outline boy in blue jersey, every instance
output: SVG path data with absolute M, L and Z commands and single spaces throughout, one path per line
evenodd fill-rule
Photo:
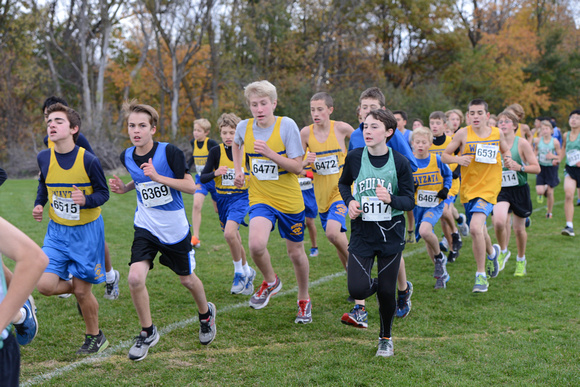
M 23 233 L 0 216 L 0 252 L 16 262 L 13 277 L 14 283 L 8 288 L 3 272 L 0 272 L 0 378 L 2 386 L 13 387 L 19 386 L 20 356 L 18 344 L 12 332 L 11 325 L 20 319 L 20 308 L 30 296 L 38 280 L 41 276 L 48 263 L 48 259 L 38 245 Z M 3 265 L 1 254 L 0 261 Z
M 251 295 L 254 290 L 253 282 L 256 274 L 255 270 L 248 265 L 246 258 L 246 254 L 239 231 L 240 224 L 246 225 L 244 219 L 249 210 L 248 187 L 237 188 L 234 184 L 235 174 L 232 153 L 232 147 L 237 124 L 242 120 L 233 113 L 223 113 L 218 120 L 218 126 L 223 143 L 210 149 L 205 166 L 200 175 L 200 180 L 203 185 L 215 181 L 216 199 L 220 223 L 225 239 L 228 244 L 233 259 L 234 269 L 234 278 L 230 292 L 234 294 Z
M 104 264 L 104 225 L 100 208 L 110 197 L 104 173 L 97 157 L 75 144 L 80 129 L 81 119 L 77 112 L 70 108 L 58 103 L 48 108 L 47 132 L 55 147 L 40 152 L 37 157 L 40 173 L 37 196 L 32 214 L 34 219 L 41 223 L 43 216 L 44 205 L 50 201 L 49 213 L 50 219 L 44 241 L 43 250 L 49 258 L 49 263 L 37 286 L 40 293 L 47 296 L 71 293 L 75 295 L 86 326 L 85 341 L 76 354 L 88 354 L 100 352 L 110 344 L 99 327 L 98 315 L 99 305 L 92 292 L 92 285 L 105 282 Z M 69 273 L 73 276 L 73 281 L 68 281 Z
M 147 357 L 148 349 L 158 342 L 159 334 L 152 320 L 146 283 L 148 272 L 153 269 L 155 256 L 161 251 L 160 263 L 168 267 L 178 275 L 182 284 L 189 290 L 198 307 L 200 324 L 199 339 L 201 344 L 206 345 L 213 341 L 216 332 L 215 321 L 216 311 L 215 306 L 207 301 L 203 285 L 194 272 L 195 266 L 195 253 L 192 247 L 190 229 L 183 203 L 181 192 L 192 194 L 195 192 L 195 183 L 188 172 L 183 151 L 171 144 L 152 141 L 159 117 L 157 112 L 149 105 L 138 104 L 134 101 L 123 105 L 123 110 L 127 117 L 129 137 L 134 146 L 122 152 L 121 161 L 129 172 L 133 180 L 126 184 L 116 176 L 109 180 L 112 191 L 121 195 L 136 188 L 137 200 L 137 208 L 134 219 L 134 240 L 132 245 L 130 268 L 128 280 L 132 298 L 142 329 L 128 355 L 130 360 L 138 361 Z

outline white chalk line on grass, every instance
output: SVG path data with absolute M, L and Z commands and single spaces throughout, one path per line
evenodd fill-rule
M 129 348 L 134 342 L 134 340 L 126 340 L 110 347 L 100 354 L 92 355 L 79 361 L 70 364 L 47 373 L 42 374 L 31 379 L 21 384 L 22 387 L 30 386 L 41 383 L 73 370 L 82 365 L 96 363 L 107 360 L 115 353 L 121 350 Z M 163 328 L 158 331 L 161 336 L 168 334 L 177 329 L 183 328 L 198 321 L 198 316 L 185 320 L 173 323 Z M 315 287 L 339 277 L 346 275 L 345 271 L 341 271 L 318 279 L 309 283 L 309 288 Z M 230 305 L 217 310 L 221 313 L 225 313 L 243 307 L 248 307 L 248 301 Z M 426 251 L 426 247 L 423 247 L 404 253 L 404 257 L 409 257 L 422 252 Z M 296 293 L 299 288 L 295 287 L 277 294 L 283 296 Z M 544 206 L 532 210 L 535 212 L 547 208 Z M 491 229 L 494 225 L 489 225 L 487 229 Z M 555 205 L 564 203 L 562 202 L 554 203 Z

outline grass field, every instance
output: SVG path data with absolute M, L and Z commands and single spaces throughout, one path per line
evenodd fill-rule
M 233 271 L 230 254 L 209 199 L 204 205 L 201 248 L 197 250 L 197 274 L 204 283 L 207 296 L 217 307 L 217 338 L 208 348 L 199 344 L 197 313 L 192 298 L 169 269 L 157 264 L 148 279 L 153 319 L 162 334 L 161 339 L 142 362 L 131 362 L 126 355 L 140 328 L 127 286 L 135 194 L 114 195 L 103 207 L 107 238 L 115 267 L 121 273 L 120 298 L 114 301 L 104 300 L 102 286 L 93 287 L 100 304 L 100 325 L 110 342 L 110 348 L 98 356 L 82 357 L 74 354 L 83 342 L 84 324 L 77 312 L 74 298 L 44 297 L 35 292 L 40 328 L 35 341 L 21 349 L 22 359 L 21 381 L 22 385 L 136 385 L 159 386 L 208 385 L 347 385 L 360 386 L 395 385 L 580 385 L 580 252 L 580 239 L 559 235 L 564 224 L 563 205 L 563 187 L 557 187 L 554 219 L 545 219 L 545 209 L 534 202 L 533 224 L 529 229 L 527 277 L 513 277 L 515 266 L 515 239 L 510 244 L 512 257 L 498 277 L 490 281 L 489 292 L 482 294 L 471 294 L 475 269 L 470 237 L 466 237 L 458 261 L 447 265 L 451 278 L 446 290 L 434 290 L 433 267 L 425 252 L 424 243 L 408 245 L 405 251 L 408 279 L 414 283 L 413 308 L 408 317 L 393 323 L 394 358 L 375 358 L 379 320 L 376 301 L 368 300 L 369 328 L 363 331 L 339 323 L 340 316 L 353 306 L 347 302 L 346 279 L 334 249 L 325 239 L 319 225 L 320 257 L 310 259 L 310 292 L 313 303 L 313 324 L 294 325 L 296 309 L 296 283 L 291 264 L 285 253 L 285 246 L 275 230 L 269 244 L 274 267 L 283 283 L 283 289 L 264 310 L 252 310 L 247 303 L 249 296 L 229 295 Z M 0 191 L 2 216 L 18 226 L 41 245 L 47 224 L 34 222 L 31 215 L 37 184 L 32 180 L 8 180 Z M 580 230 L 580 209 L 576 207 L 575 226 Z M 192 201 L 188 195 L 185 199 L 188 212 Z M 247 228 L 242 228 L 242 237 L 247 240 Z

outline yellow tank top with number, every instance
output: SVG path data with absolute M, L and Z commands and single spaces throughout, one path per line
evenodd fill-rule
M 418 204 L 417 197 L 420 191 L 430 191 L 439 192 L 443 187 L 444 181 L 437 163 L 437 158 L 435 153 L 429 153 L 428 157 L 430 158 L 429 163 L 425 168 L 418 168 L 414 173 L 413 171 L 414 182 L 417 187 L 415 194 L 415 203 Z M 440 203 L 441 199 L 437 198 L 437 204 Z
M 257 204 L 265 204 L 270 206 L 283 213 L 290 214 L 296 214 L 304 211 L 304 203 L 297 175 L 289 172 L 280 167 L 269 159 L 255 152 L 254 147 L 255 138 L 253 131 L 253 119 L 248 119 L 244 141 L 246 155 L 249 157 L 250 175 L 248 184 L 249 200 L 250 206 Z M 287 158 L 286 149 L 280 134 L 280 128 L 282 117 L 277 117 L 273 131 L 270 137 L 266 142 L 270 149 L 282 156 Z M 265 175 L 272 174 L 271 169 L 277 169 L 277 180 L 260 180 L 256 175 Z
M 480 138 L 474 131 L 471 126 L 467 126 L 467 134 L 466 143 L 462 151 L 462 155 L 467 155 L 472 156 L 472 160 L 468 167 L 462 166 L 461 171 L 462 183 L 461 181 L 460 199 L 463 204 L 475 198 L 481 198 L 492 204 L 496 204 L 498 195 L 501 190 L 502 172 L 501 154 L 499 146 L 500 140 L 500 130 L 496 127 L 491 127 L 491 134 L 486 138 Z M 496 151 L 495 159 L 497 161 L 493 164 L 476 161 L 476 153 L 479 149 L 480 155 L 489 154 L 490 149 L 489 146 L 493 146 Z M 488 146 L 488 148 L 483 149 L 484 146 Z
M 328 212 L 332 203 L 342 200 L 338 187 L 338 181 L 344 165 L 345 153 L 342 149 L 336 137 L 334 130 L 334 125 L 335 121 L 330 121 L 330 130 L 326 141 L 322 143 L 317 140 L 314 134 L 313 125 L 310 126 L 310 132 L 308 142 L 309 150 L 317 155 L 317 159 L 312 165 L 314 190 L 317 203 L 320 213 Z
M 206 137 L 201 147 L 198 147 L 196 139 L 194 142 L 193 150 L 192 154 L 196 170 L 196 174 L 200 175 L 206 163 L 209 154 L 208 143 L 209 138 Z
M 219 145 L 220 149 L 220 155 L 219 166 L 226 166 L 228 169 L 227 176 L 222 175 L 216 176 L 215 181 L 215 187 L 218 194 L 224 195 L 242 193 L 248 190 L 246 184 L 241 188 L 236 187 L 233 183 L 234 183 L 235 174 L 233 161 L 228 158 L 225 148 L 225 146 L 223 143 Z M 243 166 L 242 168 L 245 174 L 245 167 Z M 245 152 L 242 159 L 245 160 Z
M 50 205 L 49 212 L 50 218 L 55 222 L 63 225 L 72 226 L 87 224 L 97 219 L 101 213 L 100 207 L 85 209 L 80 209 L 80 206 L 72 202 L 71 195 L 74 190 L 73 184 L 87 195 L 93 194 L 93 188 L 89 177 L 85 169 L 84 162 L 85 148 L 79 147 L 75 161 L 72 167 L 67 170 L 61 168 L 56 158 L 54 148 L 51 148 L 50 162 L 45 181 L 48 193 L 48 197 Z

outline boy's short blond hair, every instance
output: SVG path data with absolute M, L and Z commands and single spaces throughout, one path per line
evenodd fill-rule
M 268 97 L 272 103 L 277 102 L 277 93 L 276 88 L 273 84 L 266 80 L 258 81 L 248 84 L 244 89 L 244 95 L 248 104 L 250 97 L 260 97 L 258 98 Z
M 360 105 L 363 99 L 371 99 L 376 100 L 378 101 L 381 108 L 385 106 L 385 102 L 386 100 L 384 95 L 380 89 L 380 88 L 376 87 L 372 87 L 363 91 L 360 96 L 359 101 L 359 105 Z
M 203 118 L 195 120 L 194 121 L 193 126 L 198 125 L 208 134 L 211 128 L 211 124 L 208 119 Z
M 311 98 L 310 102 L 321 100 L 324 101 L 325 105 L 329 108 L 333 108 L 333 98 L 328 93 L 324 92 L 321 92 L 314 94 Z
M 433 141 L 433 133 L 430 128 L 422 126 L 421 126 L 412 131 L 411 136 L 411 141 L 412 141 L 417 137 L 422 136 L 427 137 L 430 143 L 434 142 Z
M 217 125 L 220 132 L 222 127 L 231 127 L 235 129 L 241 120 L 238 116 L 233 113 L 224 113 L 218 118 Z
M 551 129 L 551 133 L 553 133 L 554 128 L 552 124 L 549 120 L 542 120 L 540 124 L 541 128 L 543 126 L 549 127 Z
M 463 112 L 459 109 L 453 109 L 446 112 L 445 113 L 448 121 L 450 116 L 450 115 L 454 113 L 458 115 L 460 118 L 460 123 L 461 125 L 464 121 L 464 116 Z
M 520 104 L 516 103 L 510 105 L 504 110 L 511 110 L 517 116 L 519 121 L 522 121 L 525 117 L 525 112 L 523 108 Z
M 122 110 L 125 116 L 125 119 L 127 119 L 131 113 L 144 113 L 149 115 L 150 119 L 149 119 L 151 127 L 156 127 L 159 120 L 159 115 L 155 109 L 152 106 L 144 104 L 139 104 L 137 100 L 133 98 L 133 100 L 123 102 Z

